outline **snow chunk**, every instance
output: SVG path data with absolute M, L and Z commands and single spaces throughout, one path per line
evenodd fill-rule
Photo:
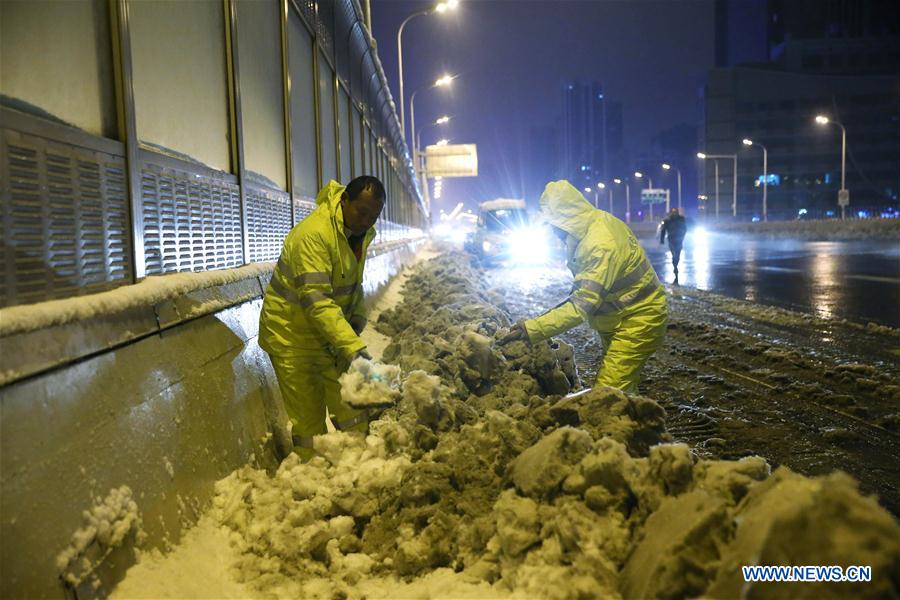
M 345 403 L 354 408 L 367 408 L 392 406 L 400 396 L 400 370 L 398 366 L 380 363 L 359 357 L 352 362 L 348 371 L 339 377 L 342 398 Z

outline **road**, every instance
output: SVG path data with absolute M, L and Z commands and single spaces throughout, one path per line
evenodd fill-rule
M 795 309 L 826 318 L 844 318 L 863 323 L 872 322 L 900 329 L 900 243 L 895 241 L 823 242 L 755 239 L 694 229 L 686 240 L 680 267 L 680 283 L 685 286 L 714 292 L 749 301 Z M 672 282 L 674 277 L 667 247 L 645 239 L 644 244 L 652 264 L 665 282 Z
M 856 477 L 865 493 L 876 493 L 885 507 L 900 515 L 900 336 L 897 331 L 826 317 L 837 316 L 896 323 L 896 296 L 900 282 L 884 270 L 896 267 L 897 253 L 879 251 L 879 244 L 788 243 L 756 242 L 740 246 L 711 237 L 706 241 L 693 240 L 688 245 L 681 286 L 669 286 L 670 323 L 665 346 L 648 362 L 639 392 L 658 401 L 667 411 L 667 425 L 675 440 L 687 443 L 702 457 L 734 459 L 753 454 L 764 456 L 774 468 L 782 464 L 810 477 L 841 469 Z M 489 274 L 514 319 L 536 315 L 566 298 L 572 278 L 562 265 L 544 268 L 518 269 L 506 267 L 492 269 Z M 593 332 L 583 325 L 559 337 L 576 348 L 576 362 L 584 385 L 591 386 L 604 352 Z M 661 275 L 671 281 L 673 275 L 661 263 L 667 258 L 656 243 L 647 248 Z M 742 300 L 700 290 L 696 287 L 726 291 Z M 767 307 L 766 302 L 791 306 L 798 311 Z M 846 290 L 852 282 L 872 291 Z

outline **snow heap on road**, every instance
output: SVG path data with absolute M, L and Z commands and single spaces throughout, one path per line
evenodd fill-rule
M 735 461 L 697 460 L 687 445 L 671 443 L 664 424 L 665 411 L 650 399 L 604 388 L 567 396 L 576 381 L 570 348 L 557 344 L 495 346 L 493 339 L 510 325 L 501 304 L 487 292 L 480 273 L 458 256 L 442 256 L 425 264 L 407 281 L 403 303 L 382 315 L 376 327 L 393 338 L 383 360 L 399 362 L 405 374 L 400 400 L 371 423 L 369 435 L 337 432 L 315 438 L 316 458 L 304 464 L 291 455 L 273 476 L 246 465 L 218 483 L 211 516 L 227 530 L 238 557 L 229 574 L 260 597 L 535 597 L 555 599 L 594 597 L 764 597 L 787 594 L 814 597 L 887 597 L 898 594 L 896 573 L 900 567 L 900 526 L 874 500 L 860 495 L 852 478 L 839 473 L 812 480 L 782 468 L 773 473 L 759 456 Z M 739 566 L 752 564 L 872 566 L 873 582 L 863 584 L 744 584 Z

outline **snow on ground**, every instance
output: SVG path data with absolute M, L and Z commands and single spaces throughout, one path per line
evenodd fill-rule
M 666 427 L 667 410 L 652 399 L 603 388 L 569 395 L 576 387 L 572 347 L 560 341 L 530 346 L 520 341 L 501 348 L 492 342 L 510 326 L 507 299 L 487 285 L 465 255 L 444 255 L 419 266 L 406 279 L 402 297 L 377 316 L 376 328 L 391 339 L 380 357 L 404 369 L 402 399 L 372 422 L 369 435 L 336 432 L 316 438 L 317 457 L 304 464 L 292 454 L 273 475 L 246 465 L 217 483 L 213 505 L 200 525 L 170 555 L 146 554 L 116 591 L 123 598 L 131 589 L 158 596 L 201 597 L 201 581 L 249 597 L 542 597 L 764 597 L 786 594 L 785 586 L 746 586 L 740 576 L 741 564 L 871 565 L 874 580 L 867 584 L 811 584 L 790 591 L 818 597 L 884 597 L 898 594 L 894 574 L 900 561 L 900 526 L 874 499 L 860 495 L 852 478 L 839 473 L 810 479 L 782 467 L 774 471 L 757 455 L 729 461 L 700 457 L 688 444 L 674 443 Z M 231 554 L 202 550 L 228 539 Z M 172 584 L 189 576 L 180 592 Z

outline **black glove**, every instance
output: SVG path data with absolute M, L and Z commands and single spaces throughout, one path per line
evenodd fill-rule
M 358 336 L 361 335 L 367 324 L 367 320 L 365 317 L 358 315 L 352 315 L 348 321 L 351 327 Z
M 528 341 L 527 331 L 522 323 L 516 323 L 511 328 L 507 334 L 506 334 L 498 340 L 498 344 L 502 346 L 517 341 Z
M 357 358 L 363 358 L 370 361 L 374 359 L 373 358 L 369 352 L 365 349 L 362 349 L 355 354 L 353 358 L 354 360 Z

